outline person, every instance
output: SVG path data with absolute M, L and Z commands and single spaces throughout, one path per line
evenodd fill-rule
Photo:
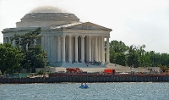
M 84 86 L 82 82 L 81 85 L 80 84 L 79 88 L 84 88 Z
M 88 86 L 85 82 L 84 88 L 88 88 Z
M 81 83 L 81 87 L 80 85 L 79 88 L 85 89 L 89 88 L 87 84 L 85 83 L 86 84 Z

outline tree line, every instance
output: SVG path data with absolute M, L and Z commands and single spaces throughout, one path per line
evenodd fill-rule
M 129 46 L 125 45 L 125 43 L 121 41 L 120 41 L 115 40 L 111 41 L 109 45 L 110 45 L 110 62 L 113 63 L 125 66 L 136 67 L 163 67 L 161 66 L 165 67 L 169 67 L 169 54 L 165 53 L 157 53 L 154 51 L 145 51 L 145 47 L 147 46 L 143 45 L 139 46 L 133 45 Z

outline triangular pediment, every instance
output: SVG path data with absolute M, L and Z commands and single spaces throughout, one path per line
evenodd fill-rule
M 81 23 L 74 25 L 67 26 L 66 29 L 70 29 L 81 30 L 102 30 L 113 31 L 110 29 L 99 25 L 89 22 L 84 22 L 86 23 Z

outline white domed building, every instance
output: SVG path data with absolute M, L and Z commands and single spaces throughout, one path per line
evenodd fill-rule
M 80 22 L 78 17 L 72 13 L 68 13 L 57 8 L 51 7 L 42 7 L 34 10 L 24 16 L 20 21 L 16 23 L 16 28 L 7 28 L 2 31 L 4 43 L 12 43 L 15 47 L 15 40 L 11 41 L 10 38 L 14 36 L 14 34 L 24 34 L 29 31 L 35 30 L 36 28 L 41 27 L 42 31 L 40 35 L 42 35 L 41 39 L 37 40 L 36 39 L 36 43 L 41 45 L 43 49 L 47 52 L 47 61 L 48 59 L 50 65 L 53 66 L 66 66 L 72 64 L 72 62 L 76 62 L 77 64 L 82 65 L 86 61 L 93 61 L 100 62 L 104 65 L 105 65 L 110 62 L 109 61 L 109 50 L 108 48 L 105 52 L 104 39 L 108 43 L 109 41 L 111 29 L 89 22 Z M 109 48 L 109 44 L 105 47 Z M 106 57 L 105 55 L 106 52 Z

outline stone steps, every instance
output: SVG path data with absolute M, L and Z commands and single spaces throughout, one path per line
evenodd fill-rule
M 74 68 L 78 67 L 76 68 L 89 68 L 87 67 L 92 68 L 106 68 L 106 65 L 102 64 L 104 65 L 98 65 L 100 66 L 88 64 L 88 66 L 84 63 L 72 63 L 74 64 L 70 63 L 64 63 L 64 65 L 63 63 L 61 67 L 70 68 L 70 67 Z

